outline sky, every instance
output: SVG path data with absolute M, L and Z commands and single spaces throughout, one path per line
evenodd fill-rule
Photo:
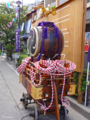
M 25 5 L 32 3 L 36 2 L 35 1 L 35 0 L 18 0 L 21 1 L 22 2 L 23 1 L 23 4 L 27 4 Z M 19 1 L 17 0 L 0 0 L 1 3 L 4 2 L 6 3 L 10 1 L 16 1 L 14 2 Z

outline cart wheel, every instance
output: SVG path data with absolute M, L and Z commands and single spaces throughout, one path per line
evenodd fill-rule
M 38 116 L 40 115 L 39 110 L 38 112 L 36 105 L 34 108 L 34 111 L 30 113 L 30 116 L 34 118 L 34 120 L 38 120 Z
M 28 99 L 27 94 L 23 93 L 22 96 L 23 97 L 19 100 L 22 101 L 25 109 L 27 108 L 28 104 Z
M 67 116 L 67 112 L 68 112 L 66 108 L 67 107 L 61 106 L 60 110 L 60 114 L 61 118 L 65 120 Z
M 34 120 L 38 120 L 38 118 L 39 114 L 36 106 L 34 108 L 35 116 Z

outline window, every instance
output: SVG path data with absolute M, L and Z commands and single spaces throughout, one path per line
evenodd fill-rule
M 56 3 L 56 0 L 44 0 L 44 7 L 48 7 L 48 5 L 49 3 L 52 7 L 51 3 L 52 5 L 55 1 Z
M 88 2 L 89 4 L 90 0 L 87 0 L 87 4 Z

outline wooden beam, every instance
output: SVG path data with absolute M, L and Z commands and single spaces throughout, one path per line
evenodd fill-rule
M 80 90 L 81 82 L 81 78 L 83 74 L 84 64 L 84 51 L 83 53 L 84 49 L 85 41 L 85 36 L 86 22 L 86 4 L 87 4 L 86 0 L 83 0 L 83 18 L 82 25 L 83 23 L 82 28 L 82 42 L 81 47 L 82 45 L 81 49 L 82 53 L 81 54 L 81 59 L 82 57 L 81 62 L 81 70 L 82 70 L 80 74 L 79 72 L 78 83 L 78 103 L 82 103 L 82 92 Z
M 82 66 L 81 70 L 83 70 L 80 72 L 83 72 L 84 66 L 84 51 L 83 53 L 84 49 L 85 43 L 85 38 L 86 24 L 86 2 L 87 4 L 86 0 L 83 0 L 83 18 L 82 25 L 83 23 L 82 28 L 82 42 L 81 47 L 82 45 L 81 50 L 82 50 L 81 57 L 82 58 L 81 61 L 81 68 Z
M 57 91 L 55 81 L 54 82 L 54 87 L 55 99 L 55 106 L 56 118 L 58 120 L 60 120 L 60 112 L 58 106 L 58 102 Z
M 89 89 L 90 85 L 87 85 L 87 95 L 86 102 L 86 106 L 90 105 L 89 104 Z
M 83 73 L 79 73 L 78 80 L 78 103 L 82 103 L 82 93 L 80 89 L 81 85 L 81 80 Z

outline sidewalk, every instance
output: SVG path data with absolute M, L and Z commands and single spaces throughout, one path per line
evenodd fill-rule
M 7 62 L 4 58 L 5 57 L 0 57 L 0 120 L 21 120 L 22 117 L 31 114 L 29 113 L 33 110 L 34 104 L 28 106 L 28 109 L 24 109 L 23 105 L 22 104 L 18 104 L 20 103 L 20 99 L 22 96 L 23 91 L 25 94 L 26 92 L 26 91 L 24 87 L 19 82 L 19 76 L 17 72 L 16 71 L 16 70 L 13 65 Z M 87 119 L 77 112 L 77 110 L 72 109 L 74 108 L 68 107 L 67 109 L 69 110 L 69 114 L 67 115 L 67 119 L 65 120 L 89 120 Z M 51 114 L 47 115 L 50 118 L 46 118 L 46 116 L 42 115 L 40 116 L 38 120 L 56 120 L 55 114 L 53 114 L 49 115 Z M 22 120 L 33 120 L 33 118 L 29 116 Z
M 83 105 L 85 104 L 79 104 L 76 102 L 78 101 L 71 97 L 66 97 L 70 102 L 70 106 L 75 110 L 81 114 L 86 118 L 89 120 L 90 120 L 90 105 L 86 107 L 86 106 Z
M 21 86 L 23 85 L 19 84 L 19 78 L 18 73 L 17 75 L 14 71 L 14 69 L 11 65 L 11 68 L 7 66 L 10 66 L 10 64 L 3 59 L 1 61 L 1 57 L 0 60 L 0 120 L 21 120 L 22 117 L 29 114 L 31 112 L 27 110 L 29 109 L 25 110 L 22 104 L 18 104 L 20 103 L 20 98 L 22 97 L 22 93 L 25 92 L 27 91 Z M 23 120 L 33 120 L 32 118 L 28 117 Z

